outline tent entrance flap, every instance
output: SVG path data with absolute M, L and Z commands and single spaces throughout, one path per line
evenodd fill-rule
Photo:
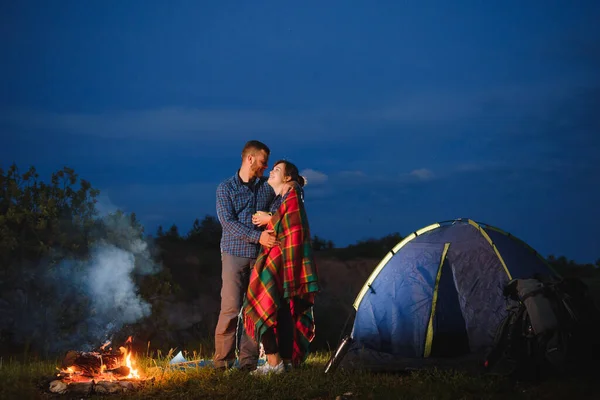
M 432 303 L 428 325 L 426 337 L 424 357 L 429 357 L 431 353 L 434 332 L 433 323 L 436 311 L 437 301 L 438 301 L 439 285 L 441 278 L 442 272 L 442 268 L 445 263 L 446 257 L 450 243 L 445 243 L 443 251 L 439 265 L 436 277 L 433 294 Z
M 450 256 L 447 257 L 443 267 L 438 292 L 438 299 L 435 316 L 433 323 L 434 331 L 432 347 L 430 357 L 439 358 L 462 356 L 470 353 L 469 339 L 467 332 L 466 324 L 460 304 L 459 295 L 454 277 L 454 271 Z

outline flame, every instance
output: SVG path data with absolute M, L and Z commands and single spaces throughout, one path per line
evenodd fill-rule
M 64 373 L 65 374 L 71 375 L 75 373 L 75 371 L 72 367 L 68 367 L 65 369 L 59 370 L 59 373 L 57 373 L 57 377 L 61 377 Z M 58 371 L 58 368 L 57 369 Z
M 123 358 L 124 364 L 128 367 L 130 372 L 129 375 L 124 378 L 126 379 L 140 379 L 139 371 L 135 368 L 135 359 L 132 360 L 132 352 L 128 349 L 124 347 L 120 347 L 120 350 L 123 354 Z M 129 336 L 125 343 L 127 345 L 132 343 L 132 338 L 133 337 Z
M 135 360 L 132 361 L 131 357 L 132 353 L 130 351 L 126 356 L 125 360 L 126 366 L 129 368 L 130 372 L 126 379 L 130 379 L 134 378 L 135 379 L 139 379 L 140 377 L 138 370 L 134 368 L 135 364 Z

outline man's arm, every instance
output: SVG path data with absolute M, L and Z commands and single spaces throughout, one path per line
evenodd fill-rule
M 227 190 L 221 184 L 217 189 L 217 196 L 216 201 L 218 218 L 224 230 L 226 230 L 242 240 L 252 243 L 259 243 L 261 232 L 253 229 L 243 224 L 237 220 L 232 200 Z

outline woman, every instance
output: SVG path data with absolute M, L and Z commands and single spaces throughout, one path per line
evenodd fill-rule
M 310 241 L 310 233 L 302 196 L 305 179 L 299 175 L 297 167 L 292 163 L 285 161 L 277 161 L 270 173 L 268 181 L 277 195 L 281 197 L 281 203 L 275 213 L 271 216 L 267 213 L 256 213 L 252 222 L 275 231 L 279 245 L 269 249 L 263 247 L 251 272 L 250 281 L 244 305 L 244 325 L 249 336 L 262 343 L 267 357 L 267 362 L 256 370 L 254 374 L 280 373 L 285 371 L 284 360 L 291 361 L 292 365 L 297 366 L 305 360 L 310 342 L 314 337 L 314 322 L 312 309 L 315 294 L 319 290 L 317 272 Z

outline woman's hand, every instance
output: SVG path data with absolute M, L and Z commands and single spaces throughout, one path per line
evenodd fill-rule
M 267 225 L 271 218 L 271 213 L 269 213 L 262 211 L 257 211 L 252 217 L 252 223 L 255 225 L 259 226 L 263 226 Z

